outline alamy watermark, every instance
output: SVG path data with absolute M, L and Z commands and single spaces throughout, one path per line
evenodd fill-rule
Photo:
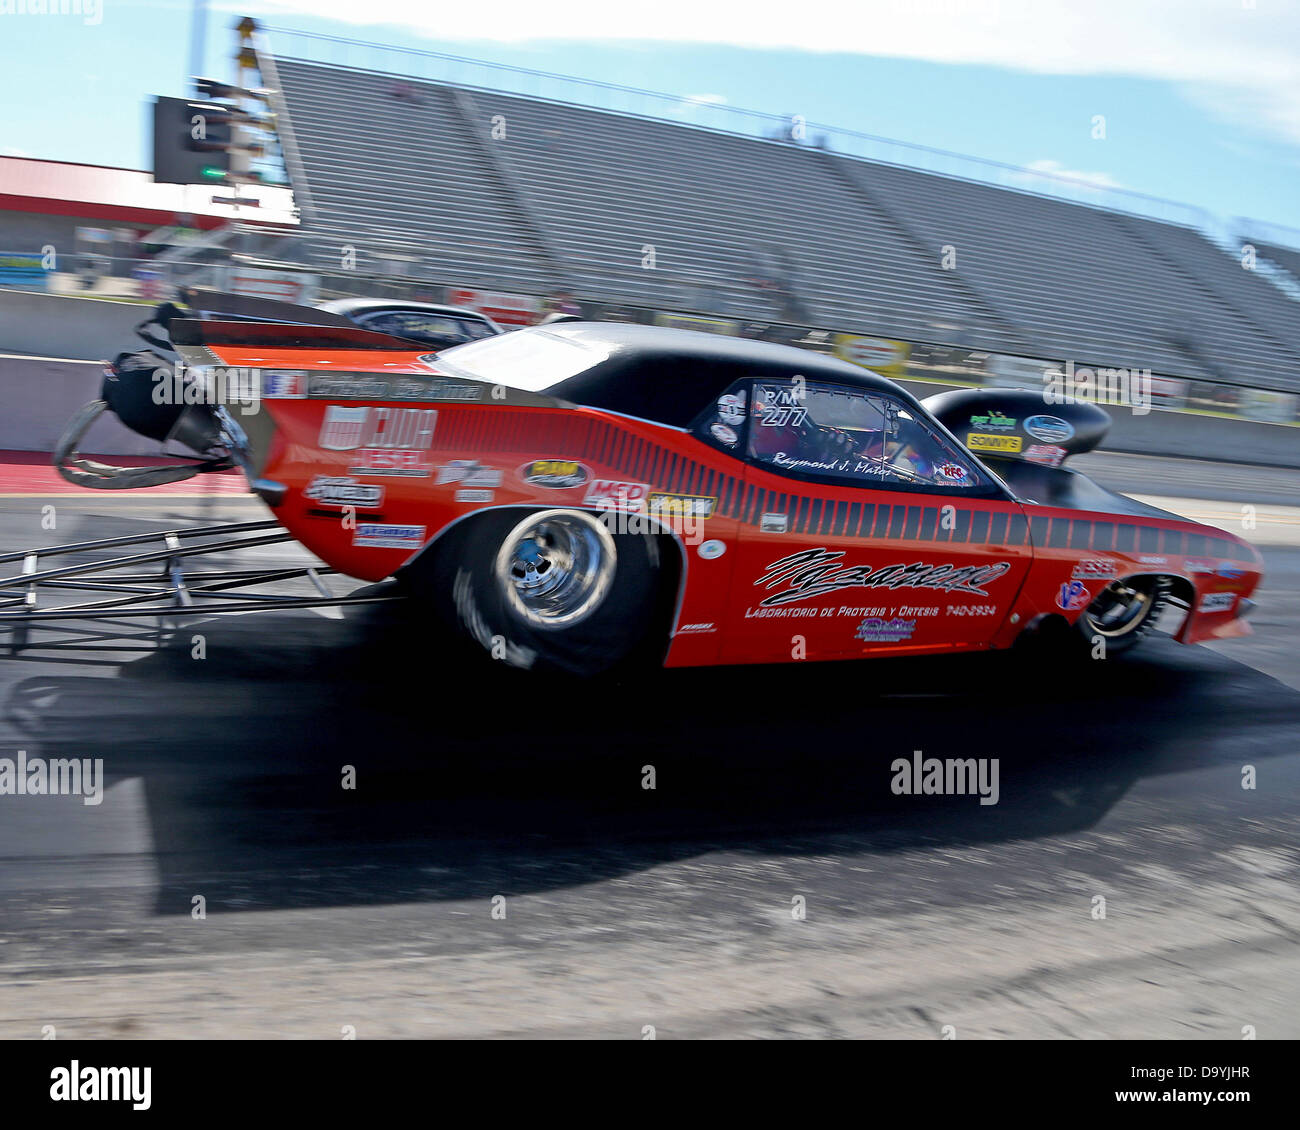
M 83 24 L 90 26 L 97 26 L 103 22 L 103 7 L 102 0 L 0 0 L 0 16 L 12 15 L 69 17 L 74 16 L 81 17 Z
M 25 750 L 20 750 L 15 758 L 0 758 L 0 796 L 9 795 L 26 796 L 59 795 L 82 796 L 84 805 L 97 806 L 102 803 L 104 782 L 103 760 L 86 758 L 28 758 Z
M 891 791 L 896 795 L 979 795 L 979 805 L 997 805 L 1000 796 L 999 781 L 1000 761 L 996 758 L 924 758 L 921 750 L 915 750 L 911 759 L 897 758 L 891 764 Z
M 237 367 L 214 367 L 184 372 L 161 366 L 153 374 L 152 402 L 158 405 L 202 405 L 238 407 L 241 414 L 247 416 L 259 412 L 261 402 L 262 376 L 260 369 Z
M 1064 369 L 1046 368 L 1041 376 L 1044 382 L 1043 398 L 1047 405 L 1087 403 L 1116 404 L 1129 407 L 1135 415 L 1145 415 L 1151 411 L 1152 373 L 1150 369 L 1076 367 L 1074 361 L 1066 361 Z

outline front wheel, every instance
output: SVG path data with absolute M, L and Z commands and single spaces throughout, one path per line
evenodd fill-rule
M 1092 602 L 1076 622 L 1076 627 L 1090 644 L 1095 644 L 1099 637 L 1104 642 L 1107 654 L 1126 651 L 1136 646 L 1155 625 L 1168 599 L 1170 586 L 1165 578 L 1155 575 L 1112 581 Z
M 445 619 L 472 645 L 510 666 L 586 677 L 615 670 L 654 651 L 656 625 L 662 622 L 664 590 L 659 538 L 647 535 L 614 534 L 598 517 L 581 510 L 553 509 L 523 514 L 518 511 L 493 512 L 452 531 L 434 547 L 432 565 L 411 570 L 416 594 L 430 596 Z

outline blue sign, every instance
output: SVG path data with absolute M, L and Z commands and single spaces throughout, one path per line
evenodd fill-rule
M 33 283 L 44 285 L 46 273 L 43 263 L 43 256 L 39 253 L 9 252 L 0 252 L 0 285 L 29 285 Z

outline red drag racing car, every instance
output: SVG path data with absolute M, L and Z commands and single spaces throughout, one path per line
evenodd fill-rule
M 776 662 L 1007 648 L 1028 633 L 1070 629 L 1113 652 L 1136 644 L 1170 603 L 1187 610 L 1176 637 L 1183 642 L 1242 634 L 1260 572 L 1260 556 L 1243 540 L 1113 493 L 1059 464 L 1101 441 L 1110 419 L 1092 404 L 1046 406 L 1040 393 L 999 389 L 952 392 L 921 403 L 897 385 L 858 366 L 784 346 L 644 326 L 573 323 L 528 329 L 425 355 L 387 336 L 356 329 L 186 321 L 172 335 L 187 365 L 167 396 L 148 399 L 111 373 L 104 396 L 128 425 L 143 411 L 167 413 L 168 431 L 209 455 L 208 467 L 234 461 L 291 535 L 337 571 L 372 582 L 395 576 L 486 652 L 515 666 L 590 674 L 646 658 L 672 666 Z M 114 469 L 77 461 L 64 451 L 59 463 L 76 482 L 116 486 Z

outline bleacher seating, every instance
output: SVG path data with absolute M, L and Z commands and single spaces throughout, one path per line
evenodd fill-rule
M 295 152 L 287 154 L 316 256 L 326 263 L 343 242 L 374 249 L 389 241 L 418 249 L 417 274 L 444 283 L 544 294 L 565 286 L 581 299 L 792 321 L 811 326 L 1090 364 L 1153 369 L 1156 373 L 1276 389 L 1300 390 L 1300 304 L 1191 228 L 1043 196 L 840 155 L 808 145 L 746 137 L 562 103 L 284 58 L 274 61 Z M 647 245 L 653 249 L 654 269 L 644 266 Z
M 1300 283 L 1300 250 L 1254 240 L 1253 244 L 1257 250 L 1258 254 L 1284 270 L 1298 283 Z

